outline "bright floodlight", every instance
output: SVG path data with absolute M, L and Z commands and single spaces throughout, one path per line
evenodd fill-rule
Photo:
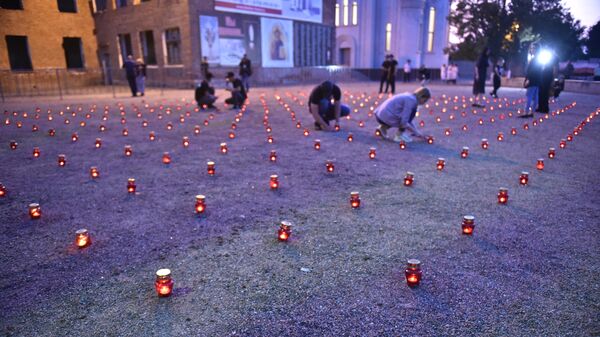
M 538 61 L 541 65 L 545 65 L 549 64 L 552 59 L 553 56 L 551 51 L 546 49 L 544 49 L 540 51 L 538 57 Z

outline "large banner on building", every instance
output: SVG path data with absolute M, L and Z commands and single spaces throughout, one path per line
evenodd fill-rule
M 262 17 L 261 22 L 262 61 L 263 67 L 294 67 L 293 54 L 293 48 L 294 44 L 293 37 L 293 22 L 288 20 L 282 20 L 266 18 Z
M 225 14 L 217 16 L 200 16 L 200 27 L 201 53 L 202 57 L 206 56 L 209 63 L 224 66 L 237 66 L 244 54 L 247 54 L 253 64 L 259 65 L 261 53 L 260 50 L 261 45 L 259 36 L 260 32 L 260 23 L 259 18 L 232 14 Z
M 266 16 L 319 23 L 322 23 L 323 7 L 323 0 L 215 0 L 215 10 L 228 12 L 232 12 L 262 16 Z

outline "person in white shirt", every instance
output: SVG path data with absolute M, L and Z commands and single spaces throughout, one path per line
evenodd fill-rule
M 430 90 L 424 87 L 420 87 L 412 93 L 407 92 L 393 96 L 381 104 L 375 111 L 376 120 L 379 124 L 378 129 L 380 134 L 384 139 L 388 138 L 387 132 L 390 128 L 397 127 L 398 131 L 393 140 L 396 142 L 404 141 L 409 142 L 413 141 L 411 135 L 422 139 L 426 138 L 416 127 L 412 122 L 416 115 L 418 105 L 422 105 L 426 103 L 431 96 Z
M 442 82 L 446 82 L 448 79 L 448 69 L 445 64 L 443 64 L 440 69 L 440 78 Z
M 412 71 L 411 66 L 411 60 L 409 59 L 407 59 L 403 66 L 403 82 L 408 83 L 406 82 L 410 82 L 411 72 Z

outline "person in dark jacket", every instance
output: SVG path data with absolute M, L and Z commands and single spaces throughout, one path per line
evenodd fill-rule
M 537 59 L 537 50 L 538 48 L 536 44 L 532 44 L 530 47 L 530 55 L 533 55 L 533 57 L 529 62 L 527 66 L 525 79 L 524 84 L 524 88 L 526 88 L 526 100 L 525 115 L 518 116 L 521 118 L 531 118 L 534 116 L 533 112 L 537 107 L 539 91 L 540 80 L 539 63 Z
M 383 93 L 383 84 L 387 82 L 387 78 L 389 70 L 390 63 L 389 58 L 390 55 L 385 55 L 385 59 L 382 63 L 381 67 L 382 75 L 381 74 L 379 93 Z M 386 92 L 387 94 L 387 90 L 386 88 Z
M 134 60 L 132 55 L 128 55 L 126 60 L 123 65 L 124 70 L 125 69 L 126 73 L 126 77 L 133 97 L 137 96 L 136 73 L 136 63 Z
M 145 89 L 146 69 L 147 67 L 142 58 L 138 58 L 136 64 L 136 88 L 137 92 L 139 92 L 141 96 L 145 96 Z
M 239 74 L 241 77 L 242 82 L 245 88 L 246 93 L 249 92 L 249 79 L 252 74 L 252 70 L 251 61 L 248 59 L 246 54 L 244 54 L 239 64 Z
M 549 103 L 550 93 L 555 76 L 556 60 L 556 56 L 551 52 L 547 50 L 543 52 L 547 55 L 540 55 L 542 59 L 548 56 L 549 60 L 541 62 L 541 67 L 539 67 L 540 73 L 540 80 L 538 102 L 538 112 L 545 113 L 549 113 Z
M 395 95 L 395 79 L 396 71 L 398 64 L 398 63 L 394 58 L 393 54 L 391 54 L 390 53 L 388 63 L 389 61 L 389 67 L 387 72 L 386 81 L 386 86 L 385 93 L 389 92 L 388 91 L 388 88 L 391 87 L 391 93 Z
M 245 88 L 242 82 L 239 78 L 235 78 L 234 72 L 228 72 L 226 77 L 226 81 L 231 85 L 224 89 L 231 92 L 231 97 L 226 99 L 225 102 L 230 105 L 232 105 L 232 109 L 239 109 L 244 103 L 247 98 L 247 94 L 246 93 Z
M 488 47 L 485 47 L 478 59 L 476 63 L 475 68 L 473 88 L 473 95 L 476 97 L 472 105 L 474 107 L 484 107 L 484 105 L 479 103 L 480 97 L 485 94 L 485 85 L 487 73 L 487 69 L 489 65 L 489 57 L 490 51 Z
M 498 90 L 501 86 L 501 78 L 503 71 L 504 59 L 500 58 L 494 63 L 493 68 L 493 90 L 490 94 L 493 98 L 498 98 L 497 94 Z
M 206 75 L 206 79 L 202 81 L 200 86 L 196 88 L 195 93 L 195 99 L 199 107 L 204 108 L 215 108 L 214 103 L 218 98 L 215 94 L 215 89 L 209 84 L 213 77 L 214 76 L 210 72 Z
M 350 115 L 350 109 L 346 104 L 341 104 L 342 94 L 340 87 L 330 81 L 325 81 L 313 89 L 309 97 L 309 111 L 312 115 L 315 121 L 315 129 L 318 130 L 332 131 L 336 129 L 328 124 L 330 121 L 335 120 L 337 126 L 339 123 L 339 118 Z

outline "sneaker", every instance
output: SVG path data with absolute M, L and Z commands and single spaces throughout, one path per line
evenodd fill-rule
M 377 128 L 377 130 L 378 130 L 380 134 L 383 139 L 387 139 L 387 130 L 388 132 L 387 128 L 385 128 L 381 125 L 380 124 Z
M 397 133 L 395 137 L 394 138 L 394 142 L 398 142 L 403 141 L 406 143 L 409 143 L 413 141 L 413 138 L 407 133 L 409 132 L 404 132 L 402 133 Z

